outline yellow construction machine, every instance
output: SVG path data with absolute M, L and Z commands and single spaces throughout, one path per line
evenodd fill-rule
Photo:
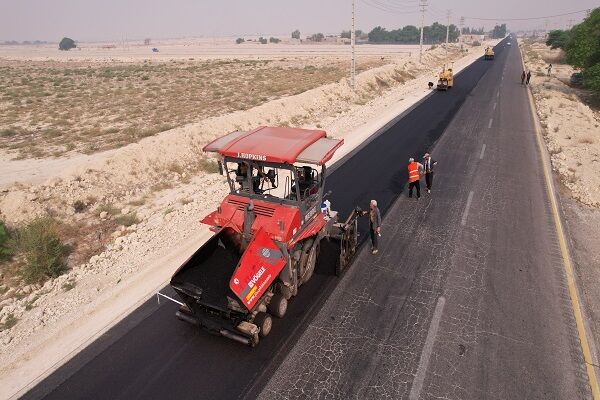
M 491 47 L 487 47 L 485 51 L 484 58 L 486 60 L 493 60 L 494 58 L 494 51 Z
M 445 91 L 446 90 L 453 87 L 453 80 L 454 80 L 452 67 L 447 67 L 445 64 L 444 67 L 442 71 L 439 75 L 439 79 L 437 85 L 437 89 Z

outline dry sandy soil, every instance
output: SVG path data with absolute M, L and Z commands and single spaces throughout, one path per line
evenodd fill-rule
M 544 139 L 551 157 L 552 166 L 560 183 L 559 190 L 563 214 L 570 242 L 579 289 L 585 308 L 587 328 L 592 334 L 596 348 L 591 350 L 600 358 L 598 346 L 600 342 L 600 154 L 600 113 L 598 109 L 592 109 L 585 103 L 590 95 L 583 90 L 568 86 L 570 75 L 574 72 L 572 67 L 560 63 L 561 55 L 560 50 L 551 50 L 544 43 L 530 41 L 520 42 L 526 66 L 533 74 L 531 87 L 540 121 L 544 130 Z M 546 68 L 550 62 L 553 66 L 551 77 L 547 76 Z
M 587 95 L 580 89 L 568 87 L 570 75 L 574 72 L 571 66 L 557 63 L 560 58 L 560 50 L 550 50 L 545 44 L 525 42 L 522 46 L 527 68 L 532 71 L 531 89 L 534 97 L 540 121 L 545 131 L 544 139 L 551 155 L 552 165 L 564 185 L 569 188 L 573 197 L 584 205 L 600 208 L 600 111 L 591 109 L 582 99 Z M 546 76 L 548 63 L 553 63 L 552 76 Z
M 0 51 L 4 59 L 25 61 L 102 62 L 115 62 L 188 60 L 192 57 L 196 60 L 233 59 L 255 60 L 285 57 L 333 57 L 337 56 L 348 59 L 350 48 L 346 45 L 327 42 L 317 43 L 290 43 L 289 38 L 281 38 L 281 43 L 258 44 L 258 36 L 244 36 L 248 41 L 239 45 L 235 43 L 236 38 L 190 38 L 159 40 L 153 40 L 150 45 L 143 45 L 141 41 L 88 43 L 77 43 L 77 48 L 67 52 L 57 52 L 58 44 L 19 46 L 0 46 Z M 356 52 L 359 57 L 371 56 L 378 57 L 396 57 L 403 54 L 415 53 L 419 51 L 419 45 L 361 45 L 357 45 Z M 159 52 L 152 52 L 152 48 L 157 48 Z
M 332 136 L 346 138 L 346 143 L 333 161 L 341 157 L 400 112 L 428 94 L 427 82 L 435 79 L 435 75 L 445 61 L 445 51 L 439 48 L 427 52 L 422 66 L 413 57 L 400 57 L 385 65 L 369 69 L 358 75 L 356 90 L 352 91 L 346 78 L 296 94 L 269 101 L 246 110 L 220 114 L 142 139 L 124 147 L 87 158 L 67 158 L 59 172 L 53 173 L 42 183 L 31 183 L 34 179 L 25 171 L 19 183 L 6 186 L 0 197 L 0 216 L 10 224 L 19 224 L 37 215 L 52 214 L 69 226 L 75 234 L 75 252 L 70 258 L 71 271 L 46 283 L 21 287 L 16 282 L 5 279 L 1 287 L 10 289 L 0 299 L 0 323 L 15 325 L 0 332 L 0 398 L 14 393 L 66 360 L 81 346 L 92 340 L 163 286 L 172 273 L 208 236 L 209 232 L 196 221 L 215 206 L 225 193 L 224 178 L 217 174 L 212 160 L 201 155 L 201 147 L 210 140 L 232 130 L 247 129 L 262 125 L 282 125 L 323 128 Z M 465 54 L 450 48 L 449 58 L 456 61 L 455 70 L 459 71 L 481 55 L 482 46 Z M 87 206 L 85 210 L 76 213 L 72 205 L 79 199 Z M 0 170 L 10 171 L 16 161 L 5 161 Z
M 278 59 L 248 60 L 237 59 L 197 61 L 193 58 L 177 61 L 110 62 L 16 61 L 0 60 L 0 148 L 16 158 L 59 156 L 69 152 L 90 153 L 121 147 L 157 133 L 214 116 L 235 111 L 248 109 L 275 99 L 300 93 L 325 84 L 335 82 L 348 74 L 347 60 L 320 58 L 283 57 Z M 361 71 L 386 64 L 391 60 L 370 57 L 362 59 L 357 68 Z

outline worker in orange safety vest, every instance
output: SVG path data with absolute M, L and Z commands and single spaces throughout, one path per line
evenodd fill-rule
M 420 178 L 423 172 L 423 166 L 421 163 L 415 162 L 414 158 L 409 158 L 408 171 L 409 193 L 409 197 L 412 198 L 413 188 L 416 188 L 416 193 L 417 201 L 420 197 Z

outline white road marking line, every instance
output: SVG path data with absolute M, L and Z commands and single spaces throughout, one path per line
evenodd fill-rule
M 480 154 L 480 159 L 483 159 L 486 147 L 486 143 L 485 145 L 484 143 Z
M 488 129 L 492 128 L 491 127 L 493 122 L 493 118 L 490 118 L 488 126 Z
M 500 94 L 498 90 L 497 95 L 498 98 Z
M 461 225 L 464 226 L 466 225 L 467 215 L 468 217 L 469 210 L 472 200 L 474 192 L 472 191 L 471 190 L 468 196 L 466 207 L 461 220 Z
M 497 102 L 495 102 L 493 106 L 493 110 L 495 110 L 497 106 Z
M 412 386 L 409 396 L 409 400 L 418 400 L 426 375 L 426 373 L 436 337 L 445 303 L 445 297 L 441 295 L 438 300 L 426 339 L 420 359 L 418 368 Z

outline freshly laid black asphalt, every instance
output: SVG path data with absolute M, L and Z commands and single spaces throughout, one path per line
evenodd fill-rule
M 307 398 L 364 399 L 576 399 L 592 397 L 571 308 L 559 249 L 547 196 L 526 89 L 520 85 L 521 63 L 517 46 L 506 46 L 471 93 L 433 149 L 433 158 L 439 161 L 431 197 L 426 194 L 418 201 L 402 195 L 389 210 L 384 221 L 379 255 L 363 251 L 261 393 L 260 399 Z M 399 150 L 402 166 L 405 154 Z
M 290 304 L 285 320 L 275 320 L 272 332 L 254 349 L 202 332 L 174 318 L 175 304 L 148 302 L 24 396 L 31 399 L 220 399 L 253 398 L 261 393 L 266 398 L 408 398 L 417 380 L 420 398 L 576 398 L 588 396 L 586 377 L 570 311 L 554 237 L 524 88 L 517 83 L 520 61 L 517 46 L 507 47 L 505 39 L 497 48 L 495 62 L 477 61 L 458 76 L 454 88 L 446 93 L 435 93 L 336 167 L 328 178 L 332 204 L 344 217 L 356 204 L 366 208 L 370 199 L 376 198 L 385 217 L 380 255 L 374 256 L 364 250 L 341 281 L 333 276 L 331 263 L 321 262 L 317 273 Z M 401 195 L 405 190 L 407 158 L 420 156 L 435 144 L 434 157 L 440 161 L 433 196 L 411 201 Z M 444 299 L 438 330 L 425 371 L 421 366 L 433 315 L 440 298 Z

